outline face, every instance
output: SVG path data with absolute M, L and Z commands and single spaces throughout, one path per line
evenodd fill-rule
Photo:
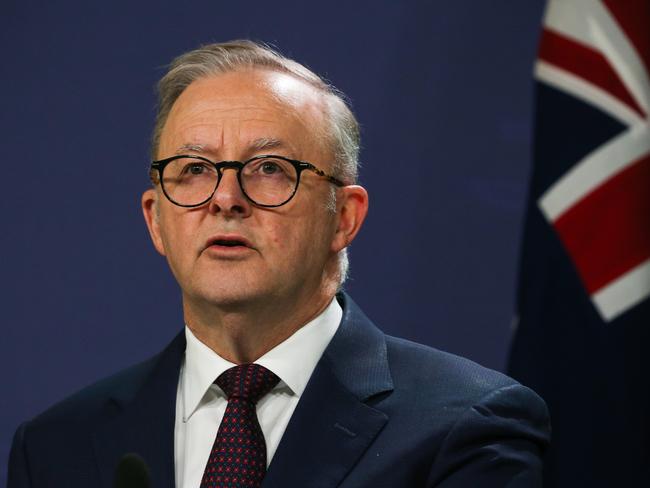
M 326 209 L 331 185 L 323 178 L 309 171 L 303 172 L 297 194 L 286 205 L 276 208 L 257 207 L 246 198 L 238 184 L 235 170 L 226 169 L 212 200 L 199 208 L 183 208 L 170 203 L 158 188 L 147 190 L 143 196 L 143 211 L 156 249 L 166 257 L 187 301 L 223 306 L 275 300 L 281 302 L 291 297 L 317 292 L 327 278 L 328 271 L 336 261 L 336 254 L 352 240 L 365 216 L 367 197 L 361 187 L 352 186 L 337 190 L 337 212 Z M 332 153 L 326 142 L 324 120 L 325 107 L 323 96 L 307 84 L 289 75 L 265 70 L 244 70 L 197 80 L 186 89 L 174 104 L 161 134 L 158 159 L 179 154 L 201 155 L 215 162 L 226 160 L 244 161 L 256 155 L 275 154 L 309 162 L 331 174 Z

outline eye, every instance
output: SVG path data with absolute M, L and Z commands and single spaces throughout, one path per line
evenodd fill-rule
M 267 160 L 262 162 L 259 170 L 262 174 L 267 175 L 273 175 L 279 173 L 283 171 L 279 164 L 274 161 Z
M 190 174 L 193 175 L 200 175 L 204 173 L 205 169 L 206 169 L 204 165 L 200 163 L 194 163 L 187 165 L 185 169 L 185 172 Z
M 283 160 L 271 158 L 263 158 L 265 159 L 254 160 L 244 166 L 243 175 L 246 177 L 271 178 L 275 179 L 280 178 L 286 178 L 290 176 L 292 171 L 292 166 Z
M 182 167 L 179 173 L 178 172 L 179 176 L 188 178 L 191 177 L 198 177 L 212 175 L 214 172 L 213 168 L 201 161 L 193 161 L 191 162 L 186 162 Z
M 296 171 L 293 165 L 287 161 L 270 156 L 251 160 L 242 168 L 241 174 L 241 178 L 248 181 L 248 186 L 252 183 L 269 185 L 270 184 L 284 184 L 295 181 L 297 177 Z

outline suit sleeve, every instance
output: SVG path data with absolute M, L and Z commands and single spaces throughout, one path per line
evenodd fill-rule
M 29 475 L 29 471 L 24 441 L 26 424 L 22 424 L 15 433 L 9 459 L 8 471 L 7 488 L 31 488 L 32 486 Z
M 542 456 L 550 440 L 550 423 L 548 411 L 544 401 L 531 390 L 519 384 L 514 384 L 494 390 L 464 412 L 447 435 L 430 473 L 427 486 L 445 488 L 479 486 L 487 488 L 496 487 L 542 487 Z

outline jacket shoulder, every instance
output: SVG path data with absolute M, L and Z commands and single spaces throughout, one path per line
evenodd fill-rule
M 506 486 L 514 477 L 522 482 L 516 486 L 538 486 L 541 469 L 541 457 L 550 440 L 550 421 L 546 404 L 535 392 L 502 373 L 484 367 L 470 360 L 426 346 L 405 340 L 387 336 L 386 340 L 389 365 L 394 383 L 394 394 L 377 403 L 389 409 L 397 431 L 413 428 L 411 418 L 416 418 L 418 425 L 414 442 L 435 461 L 430 465 L 427 486 L 436 486 L 446 480 L 450 486 L 473 486 L 489 472 L 495 481 L 489 486 Z
M 546 413 L 546 404 L 536 393 L 504 374 L 480 365 L 468 359 L 424 345 L 415 343 L 404 339 L 386 336 L 388 361 L 396 392 L 406 395 L 415 395 L 423 407 L 436 405 L 441 401 L 461 408 L 476 405 L 493 396 L 516 398 L 535 410 L 539 410 L 540 416 Z
M 488 368 L 468 359 L 425 345 L 413 342 L 408 340 L 386 335 L 386 341 L 389 361 L 391 366 L 391 373 L 400 377 L 401 371 L 408 372 L 408 377 L 415 378 L 422 377 L 431 380 L 439 381 L 449 386 L 458 386 L 462 384 L 470 388 L 480 390 L 490 389 L 511 384 L 518 384 L 515 380 L 497 371 Z

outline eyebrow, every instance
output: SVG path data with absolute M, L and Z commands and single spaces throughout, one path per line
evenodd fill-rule
M 258 138 L 248 143 L 248 150 L 254 152 L 264 151 L 279 148 L 287 147 L 288 145 L 282 140 L 275 138 Z M 217 149 L 209 145 L 190 143 L 183 144 L 177 149 L 176 154 L 182 154 L 188 151 L 200 153 L 216 153 Z
M 197 144 L 191 144 L 187 143 L 182 145 L 177 149 L 176 154 L 181 154 L 187 151 L 197 152 L 201 152 L 205 151 L 206 146 L 205 145 Z
M 264 150 L 273 149 L 280 147 L 287 146 L 284 142 L 278 139 L 274 138 L 258 138 L 251 142 L 249 148 L 255 151 L 260 151 Z

